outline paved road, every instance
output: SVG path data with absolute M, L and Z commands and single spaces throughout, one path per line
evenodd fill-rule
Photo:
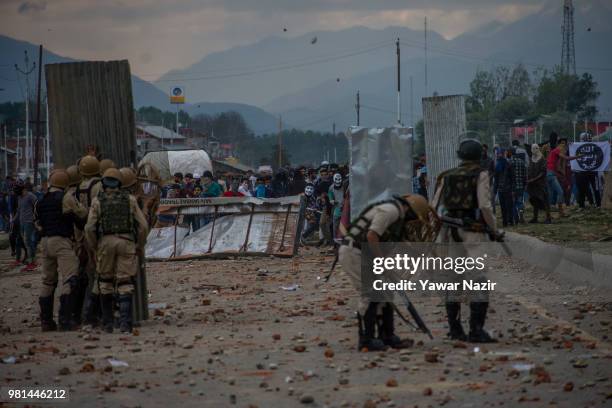
M 70 403 L 55 406 L 207 406 L 272 407 L 303 406 L 422 406 L 480 407 L 485 406 L 612 406 L 612 296 L 589 288 L 570 288 L 519 262 L 508 259 L 496 261 L 490 278 L 498 282 L 498 291 L 494 293 L 487 327 L 501 342 L 485 346 L 447 341 L 444 308 L 438 298 L 418 300 L 417 306 L 436 337 L 432 342 L 406 325 L 399 325 L 400 334 L 415 339 L 414 349 L 365 354 L 356 350 L 356 323 L 352 308 L 357 296 L 340 270 L 327 285 L 321 280 L 331 264 L 331 255 L 308 249 L 295 260 L 264 258 L 157 263 L 149 264 L 150 303 L 159 304 L 149 320 L 132 336 L 94 332 L 46 333 L 39 332 L 37 297 L 40 280 L 38 274 L 8 270 L 8 253 L 0 251 L 0 322 L 0 356 L 16 356 L 16 364 L 0 364 L 2 386 L 62 385 L 71 388 Z M 128 367 L 110 367 L 109 357 L 126 362 Z M 295 292 L 281 289 L 297 283 Z

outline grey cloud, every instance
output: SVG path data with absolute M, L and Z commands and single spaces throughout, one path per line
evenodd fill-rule
M 18 8 L 18 13 L 21 14 L 25 14 L 33 12 L 40 12 L 45 10 L 46 8 L 47 2 L 43 0 L 39 0 L 37 1 L 25 1 L 20 4 Z

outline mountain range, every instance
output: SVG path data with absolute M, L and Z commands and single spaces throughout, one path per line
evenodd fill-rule
M 356 123 L 355 98 L 358 90 L 360 94 L 360 125 L 365 126 L 384 126 L 396 123 L 396 60 L 395 41 L 399 36 L 401 47 L 401 118 L 403 123 L 412 125 L 421 115 L 420 99 L 425 95 L 466 93 L 476 70 L 522 62 L 530 71 L 540 67 L 551 68 L 560 62 L 561 46 L 562 0 L 550 0 L 537 12 L 510 23 L 492 22 L 449 40 L 434 32 L 428 32 L 427 84 L 425 84 L 425 67 L 423 31 L 400 27 L 377 29 L 354 27 L 337 31 L 318 31 L 295 37 L 271 36 L 251 44 L 209 54 L 186 69 L 172 70 L 152 83 L 133 76 L 134 106 L 152 105 L 170 110 L 167 93 L 171 86 L 180 85 L 185 88 L 188 101 L 201 101 L 184 106 L 190 114 L 203 113 L 213 114 L 227 110 L 235 110 L 243 114 L 247 123 L 257 134 L 276 131 L 279 115 L 286 127 L 331 131 L 334 122 L 338 131 Z M 612 29 L 612 9 L 601 0 L 583 0 L 575 3 L 575 40 L 577 74 L 587 71 L 593 74 L 601 93 L 598 103 L 601 119 L 612 120 L 612 54 L 608 52 Z M 24 99 L 12 63 L 23 60 L 23 49 L 27 49 L 31 56 L 37 55 L 37 47 L 28 43 L 0 36 L 0 87 L 6 90 L 0 93 L 0 101 Z M 46 51 L 45 62 L 62 62 L 72 60 Z

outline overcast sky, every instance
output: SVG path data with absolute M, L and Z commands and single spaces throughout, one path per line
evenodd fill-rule
M 380 28 L 392 25 L 399 25 L 422 29 L 424 15 L 428 17 L 430 28 L 449 38 L 493 20 L 512 21 L 539 9 L 544 2 L 540 0 L 0 0 L 0 33 L 37 44 L 41 43 L 50 50 L 64 56 L 80 59 L 129 59 L 133 72 L 151 81 L 172 68 L 184 68 L 199 60 L 208 53 L 250 43 L 269 36 L 295 36 L 317 30 L 336 30 L 357 25 Z

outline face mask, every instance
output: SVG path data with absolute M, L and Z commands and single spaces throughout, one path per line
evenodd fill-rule
M 307 186 L 305 189 L 305 195 L 308 196 L 312 196 L 314 192 L 314 188 L 311 186 Z
M 336 173 L 333 177 L 333 182 L 335 186 L 340 186 L 342 183 L 342 176 L 340 174 Z

